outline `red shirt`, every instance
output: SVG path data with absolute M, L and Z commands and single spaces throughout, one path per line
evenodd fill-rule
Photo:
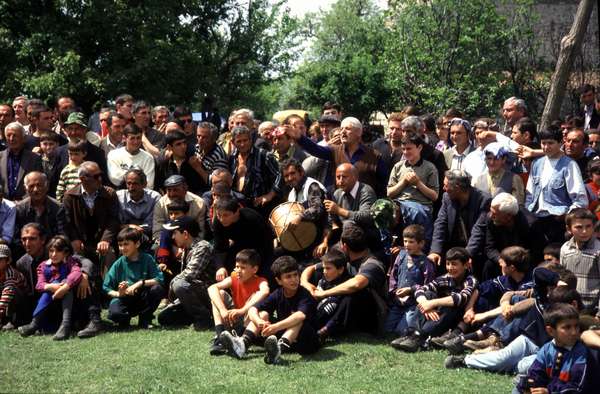
M 235 308 L 238 309 L 243 307 L 251 296 L 259 290 L 259 287 L 262 282 L 266 282 L 266 279 L 262 277 L 256 275 L 254 276 L 244 283 L 240 281 L 237 272 L 232 272 L 231 277 L 232 282 L 231 289 L 232 296 Z

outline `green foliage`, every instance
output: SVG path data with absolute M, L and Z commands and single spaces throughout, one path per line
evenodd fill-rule
M 62 94 L 72 95 L 85 108 L 100 99 L 112 99 L 123 91 L 154 103 L 191 104 L 201 102 L 206 95 L 216 97 L 220 109 L 227 109 L 255 96 L 259 87 L 290 68 L 290 51 L 297 43 L 298 23 L 280 3 L 272 4 L 267 0 L 253 0 L 251 4 L 230 0 L 181 0 L 177 1 L 103 0 L 86 1 L 74 0 L 45 0 L 26 2 L 8 0 L 0 3 L 0 55 L 3 59 L 0 72 L 5 77 L 0 88 L 0 98 L 9 99 L 19 94 L 47 99 Z

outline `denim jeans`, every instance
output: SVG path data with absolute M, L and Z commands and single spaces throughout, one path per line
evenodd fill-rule
M 521 335 L 511 342 L 504 348 L 497 351 L 482 354 L 472 355 L 467 355 L 464 360 L 466 365 L 471 368 L 484 369 L 489 371 L 515 373 L 521 360 L 528 356 L 535 355 L 540 348 L 525 335 Z
M 386 320 L 384 328 L 385 332 L 392 333 L 401 336 L 407 335 L 408 331 L 408 319 L 409 315 L 415 309 L 415 305 L 409 305 L 403 306 L 396 304 L 390 307 Z

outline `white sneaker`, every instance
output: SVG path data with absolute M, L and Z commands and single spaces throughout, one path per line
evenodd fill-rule
M 265 350 L 266 354 L 263 361 L 267 364 L 276 364 L 280 363 L 281 357 L 280 359 L 281 353 L 281 346 L 278 339 L 275 335 L 271 335 L 265 340 L 264 345 Z
M 246 352 L 246 346 L 242 338 L 237 336 L 233 336 L 232 334 L 227 331 L 223 331 L 220 336 L 219 339 L 221 343 L 227 350 L 230 355 L 234 356 L 239 359 L 243 358 Z

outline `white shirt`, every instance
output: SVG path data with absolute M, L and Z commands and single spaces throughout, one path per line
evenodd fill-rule
M 113 150 L 108 154 L 107 159 L 108 175 L 111 182 L 118 187 L 124 182 L 125 173 L 132 167 L 138 167 L 146 174 L 147 180 L 147 188 L 153 189 L 155 174 L 155 162 L 153 156 L 149 153 L 143 150 L 139 150 L 137 154 L 133 155 L 128 152 L 124 146 Z
M 288 202 L 297 202 L 302 203 L 306 201 L 307 197 L 308 189 L 312 183 L 317 183 L 322 190 L 325 191 L 325 187 L 318 181 L 311 177 L 307 177 L 305 182 L 302 188 L 298 194 L 294 188 L 289 192 L 288 198 Z

